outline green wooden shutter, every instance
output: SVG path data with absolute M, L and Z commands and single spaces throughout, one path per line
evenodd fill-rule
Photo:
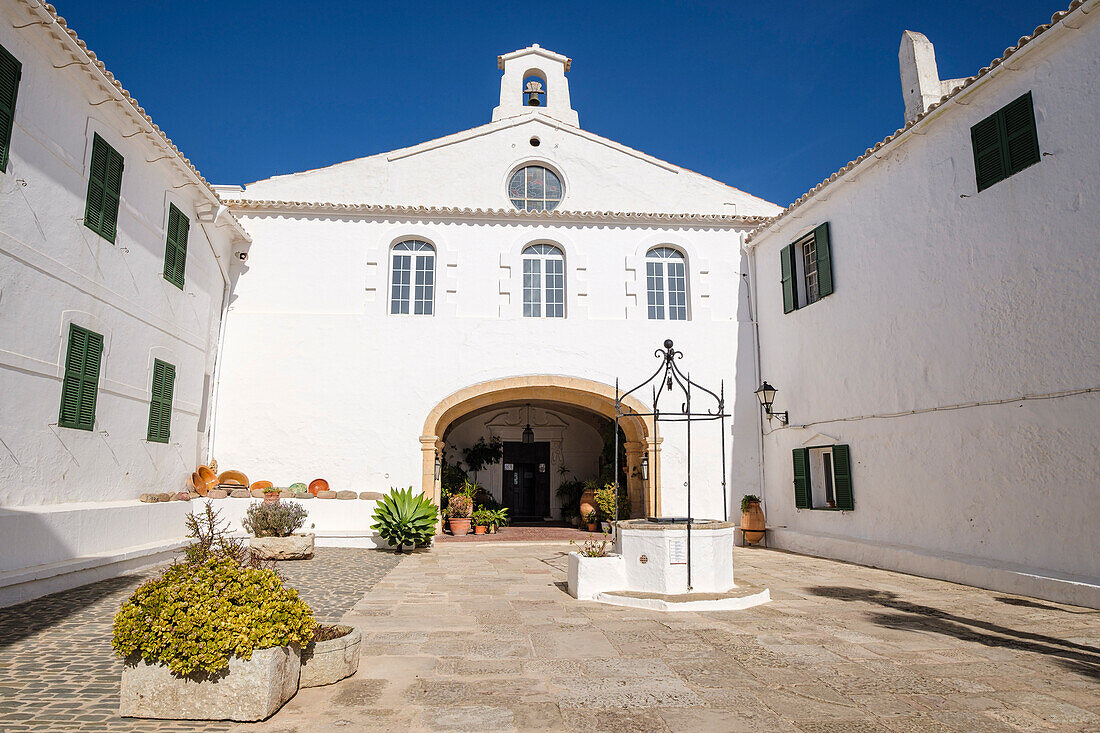
M 1000 128 L 998 115 L 994 114 L 971 128 L 972 141 L 975 164 L 977 191 L 981 191 L 1004 179 L 1006 166 L 1002 154 Z
M 21 63 L 4 48 L 0 45 L 0 172 L 6 171 L 9 156 L 11 137 L 14 124 L 14 116 L 18 87 L 21 76 Z
M 849 510 L 854 509 L 850 464 L 850 449 L 848 445 L 835 445 L 832 447 L 834 480 L 834 495 L 837 508 Z
M 92 431 L 94 425 L 99 373 L 104 338 L 100 335 L 70 323 L 70 329 L 59 419 L 59 425 L 62 427 Z
M 833 293 L 833 277 L 831 263 L 831 255 L 829 229 L 829 223 L 825 222 L 817 227 L 814 231 L 816 261 L 818 277 L 818 292 L 820 298 Z
M 798 308 L 796 285 L 794 277 L 796 271 L 795 264 L 795 245 L 790 244 L 781 251 L 781 265 L 783 301 L 784 313 L 789 313 Z
M 1040 155 L 1032 96 L 1030 91 L 1002 109 L 999 114 L 1003 117 L 1003 127 L 1005 135 L 1005 152 L 1007 160 L 1006 176 L 1010 176 L 1040 161 Z
M 164 268 L 164 278 L 179 288 L 183 290 L 189 227 L 189 219 L 178 209 L 170 203 L 168 222 Z
M 810 481 L 809 450 L 805 448 L 793 449 L 794 484 L 795 492 L 795 504 L 797 508 L 811 509 L 811 490 Z
M 174 366 L 156 358 L 154 365 L 147 440 L 152 442 L 169 443 L 170 434 L 175 372 Z
M 92 152 L 90 163 L 85 225 L 110 242 L 114 243 L 116 238 L 122 176 L 124 164 L 122 156 L 103 140 L 99 135 L 94 134 Z

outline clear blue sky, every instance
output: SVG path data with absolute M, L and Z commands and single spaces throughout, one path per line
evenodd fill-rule
M 931 0 L 897 3 L 862 0 L 812 3 L 587 1 L 528 2 L 325 2 L 177 0 L 143 3 L 128 0 L 57 0 L 57 9 L 212 183 L 243 183 L 400 148 L 489 122 L 500 92 L 496 56 L 535 43 L 573 58 L 569 91 L 584 128 L 785 206 L 904 122 L 896 53 L 903 29 L 924 32 L 935 45 L 942 78 L 969 76 L 1068 4 L 1070 0 Z

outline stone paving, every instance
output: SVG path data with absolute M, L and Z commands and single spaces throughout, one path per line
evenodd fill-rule
M 151 570 L 96 583 L 0 610 L 0 733 L 23 731 L 228 731 L 234 724 L 225 722 L 153 721 L 122 719 L 117 713 L 122 662 L 112 655 L 111 632 L 114 613 L 140 583 L 156 574 Z M 279 572 L 291 586 L 298 588 L 319 619 L 339 619 L 379 580 L 397 564 L 400 559 L 392 553 L 363 549 L 318 548 L 313 560 L 276 563 Z
M 334 686 L 303 690 L 268 722 L 236 726 L 236 732 L 553 730 L 616 731 L 848 731 L 894 733 L 936 731 L 1100 731 L 1100 612 L 772 550 L 736 548 L 736 572 L 746 581 L 771 588 L 773 602 L 743 611 L 670 614 L 574 601 L 564 590 L 567 544 L 444 544 L 408 556 L 343 617 L 365 632 L 359 674 Z

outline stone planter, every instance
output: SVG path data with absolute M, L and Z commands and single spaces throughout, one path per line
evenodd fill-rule
M 256 721 L 268 718 L 297 692 L 301 666 L 300 651 L 293 647 L 275 647 L 254 651 L 250 660 L 232 657 L 226 674 L 214 680 L 175 676 L 164 664 L 139 661 L 135 666 L 125 665 L 122 675 L 119 714 L 124 717 L 168 719 Z
M 622 555 L 610 555 L 603 557 L 586 557 L 572 551 L 569 555 L 568 576 L 568 592 L 577 599 L 591 599 L 601 592 L 626 589 L 626 567 Z
M 314 553 L 314 533 L 297 534 L 286 537 L 250 537 L 249 544 L 252 554 L 260 559 L 269 560 L 283 560 L 306 559 L 312 557 Z
M 329 685 L 356 673 L 359 661 L 362 636 L 360 630 L 354 627 L 339 625 L 341 628 L 350 629 L 350 633 L 338 638 L 311 644 L 302 652 L 299 686 L 303 688 Z

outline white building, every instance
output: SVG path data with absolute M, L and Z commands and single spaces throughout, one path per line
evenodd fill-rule
M 765 420 L 763 480 L 767 513 L 776 546 L 940 578 L 1095 606 L 1100 605 L 1100 393 L 1100 266 L 1100 120 L 1097 113 L 1100 3 L 1076 2 L 973 78 L 939 82 L 932 45 L 920 34 L 905 33 L 900 54 L 908 123 L 753 233 L 746 248 L 754 277 L 762 376 L 778 390 L 773 410 L 789 412 L 789 424 Z
M 200 175 L 88 49 L 44 3 L 22 0 L 0 7 L 0 297 L 0 602 L 7 603 L 108 575 L 164 557 L 179 544 L 186 505 L 139 504 L 141 492 L 184 489 L 192 466 L 207 457 L 219 331 L 232 280 L 233 253 L 246 249 L 249 239 Z
M 558 516 L 556 489 L 562 477 L 597 478 L 601 428 L 613 414 L 616 378 L 626 390 L 655 371 L 654 349 L 672 338 L 696 380 L 717 390 L 725 379 L 728 408 L 746 418 L 728 439 L 733 482 L 723 503 L 720 434 L 713 428 L 709 445 L 694 452 L 693 510 L 699 516 L 724 517 L 736 487 L 756 480 L 758 447 L 751 358 L 738 358 L 738 341 L 752 335 L 738 320 L 742 302 L 740 250 L 744 235 L 779 208 L 729 186 L 585 131 L 570 104 L 567 57 L 533 46 L 500 57 L 501 95 L 491 123 L 411 147 L 310 171 L 219 190 L 256 243 L 229 313 L 214 452 L 220 462 L 282 485 L 323 476 L 334 487 L 376 491 L 411 484 L 437 496 L 436 461 L 443 449 L 452 463 L 480 437 L 504 441 L 504 460 L 480 473 L 481 481 L 518 516 Z M 634 514 L 684 514 L 685 440 L 676 430 L 655 431 L 649 420 L 628 419 L 624 426 Z M 650 453 L 651 481 L 644 483 L 638 470 L 643 452 Z M 530 403 L 534 445 L 521 448 Z
M 11 0 L 0 11 L 0 587 L 3 605 L 159 560 L 180 543 L 187 503 L 140 504 L 139 493 L 182 489 L 196 464 L 211 459 L 282 486 L 323 476 L 334 489 L 377 491 L 411 484 L 438 498 L 440 459 L 454 462 L 481 438 L 504 441 L 504 459 L 477 476 L 517 517 L 557 517 L 562 479 L 596 477 L 618 386 L 628 390 L 658 369 L 653 350 L 672 338 L 695 382 L 723 391 L 732 420 L 724 437 L 711 425 L 692 434 L 693 517 L 735 516 L 741 494 L 763 493 L 774 546 L 1100 608 L 1100 542 L 1097 538 L 1100 354 L 1097 322 L 1100 150 L 1095 143 L 1100 0 L 1078 0 L 973 78 L 940 81 L 928 39 L 907 31 L 900 55 L 907 125 L 785 209 L 582 129 L 569 96 L 570 59 L 535 45 L 500 57 L 501 96 L 488 124 L 411 147 L 247 185 L 211 187 L 50 8 L 37 0 Z M 627 415 L 622 422 L 632 515 L 683 516 L 687 437 L 681 427 Z M 321 534 L 366 533 L 366 502 L 331 502 L 311 507 Z M 779 388 L 771 420 L 763 416 L 754 391 L 764 379 Z M 648 412 L 652 395 L 643 391 L 627 402 L 628 411 Z

